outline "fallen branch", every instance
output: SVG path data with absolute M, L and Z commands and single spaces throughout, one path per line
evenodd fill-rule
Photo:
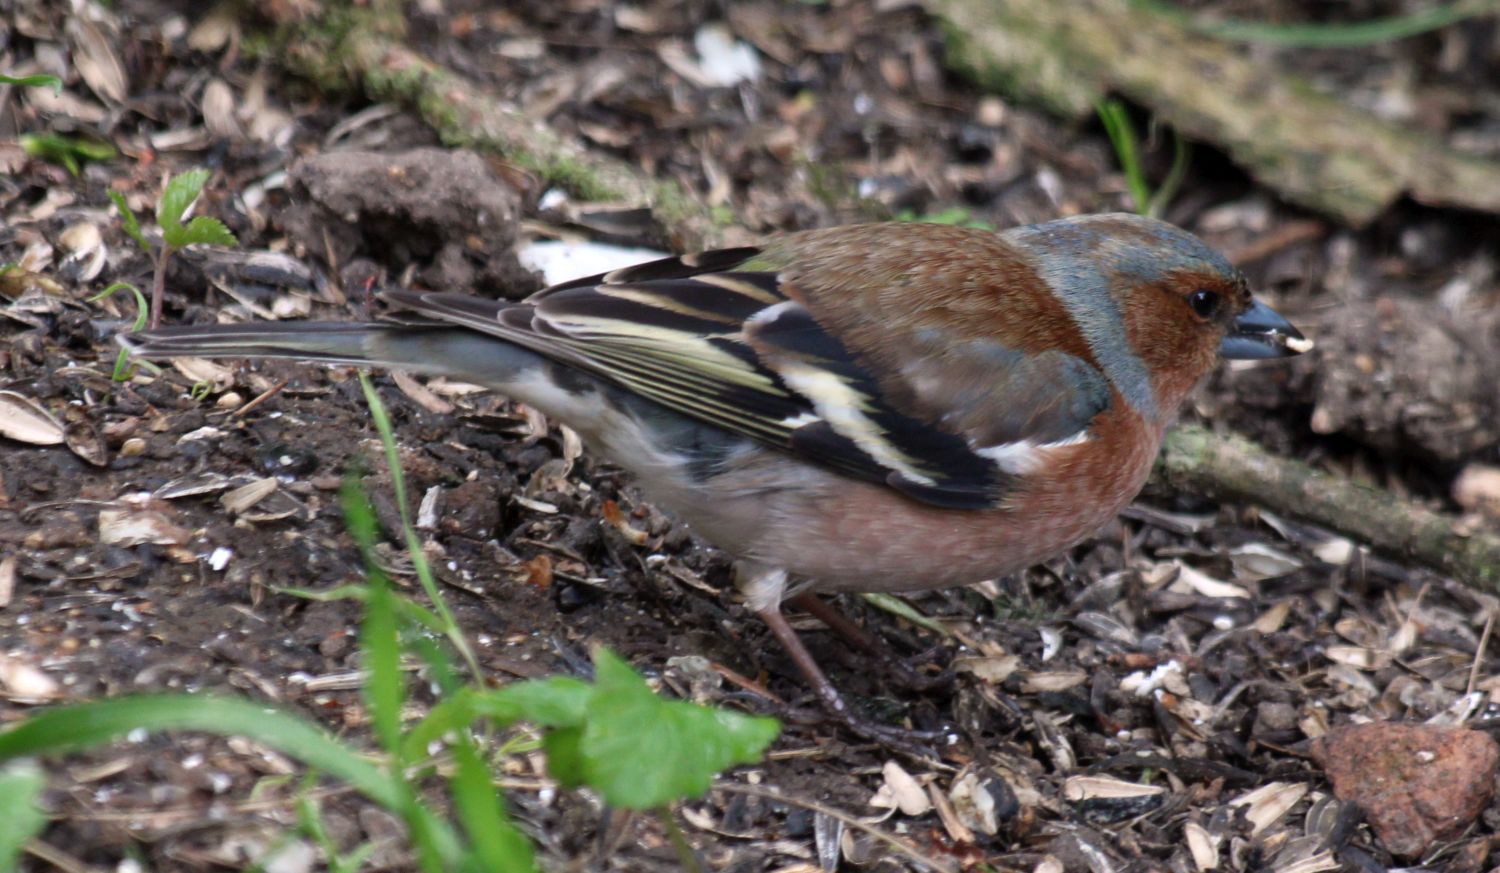
M 1454 517 L 1433 511 L 1385 491 L 1315 470 L 1304 463 L 1272 455 L 1256 444 L 1239 436 L 1216 434 L 1199 426 L 1181 426 L 1168 433 L 1154 476 L 1168 487 L 1196 492 L 1219 499 L 1233 498 L 1246 501 L 1332 529 L 1393 555 L 1412 559 L 1488 593 L 1500 593 L 1500 535 L 1484 530 L 1465 532 Z
M 713 244 L 728 225 L 715 221 L 700 200 L 674 184 L 652 180 L 628 164 L 598 155 L 499 103 L 481 87 L 412 52 L 390 35 L 389 19 L 354 19 L 332 44 L 304 39 L 291 58 L 292 67 L 326 87 L 356 87 L 376 98 L 395 100 L 413 107 L 451 143 L 492 150 L 585 197 L 650 205 L 680 250 Z M 1169 433 L 1156 473 L 1157 480 L 1216 499 L 1237 499 L 1257 503 L 1279 513 L 1301 517 L 1380 548 L 1405 555 L 1485 590 L 1500 591 L 1500 537 L 1489 534 L 1461 535 L 1456 529 L 1456 520 L 1403 501 L 1386 492 L 1361 486 L 1274 455 L 1239 437 L 1217 435 L 1200 427 L 1180 427 Z M 1113 5 L 1113 0 L 1087 0 L 1078 6 Z M 1038 0 L 1020 0 L 1007 8 L 1021 8 Z
M 1291 199 L 1359 226 L 1370 222 L 1405 193 L 1423 203 L 1500 212 L 1500 164 L 1458 152 L 1436 139 L 1353 106 L 1272 64 L 1253 60 L 1241 49 L 1196 32 L 1131 0 L 1005 0 L 927 0 L 927 7 L 945 23 L 951 66 L 984 87 L 1038 101 L 1071 118 L 1089 114 L 1104 95 L 1115 91 L 1143 105 L 1184 134 L 1220 146 L 1257 179 Z

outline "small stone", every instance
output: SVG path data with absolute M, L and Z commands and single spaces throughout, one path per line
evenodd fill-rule
M 1491 798 L 1500 757 L 1500 746 L 1485 733 L 1469 729 L 1381 722 L 1340 726 L 1311 742 L 1312 757 L 1325 770 L 1339 799 L 1356 803 L 1382 842 L 1393 854 L 1409 857 L 1419 856 L 1435 843 L 1456 837 L 1482 812 Z
M 441 528 L 447 533 L 456 533 L 482 540 L 487 539 L 495 535 L 500 523 L 500 494 L 495 485 L 487 480 L 471 480 L 454 487 L 445 494 L 446 515 L 440 522 Z
M 1482 512 L 1495 518 L 1500 518 L 1500 467 L 1479 463 L 1469 463 L 1457 478 L 1452 487 L 1453 496 L 1456 502 L 1466 510 Z
M 1293 730 L 1297 727 L 1298 715 L 1295 707 L 1287 703 L 1268 701 L 1258 703 L 1252 734 L 1258 735 L 1270 732 L 1276 732 Z

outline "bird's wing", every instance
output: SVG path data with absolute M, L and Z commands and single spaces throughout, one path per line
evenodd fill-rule
M 522 303 L 506 303 L 449 293 L 390 292 L 391 303 L 420 315 L 494 335 L 599 376 L 676 411 L 865 480 L 883 483 L 922 502 L 949 508 L 984 508 L 999 505 L 1016 476 L 1029 471 L 1014 452 L 1075 437 L 1099 408 L 1094 385 L 1085 385 L 1085 402 L 1062 401 L 1078 360 L 1067 355 L 1027 355 L 973 339 L 926 363 L 916 348 L 905 373 L 875 374 L 795 298 L 760 249 L 732 249 L 656 261 L 550 287 Z M 1003 439 L 991 436 L 994 424 L 980 421 L 992 407 L 1010 422 Z M 1006 393 L 1021 405 L 1053 411 L 1019 415 L 1007 408 Z M 952 366 L 963 384 L 961 391 L 940 375 L 943 367 Z M 949 402 L 959 418 L 930 413 L 941 402 Z M 898 383 L 904 402 L 893 403 L 885 386 Z

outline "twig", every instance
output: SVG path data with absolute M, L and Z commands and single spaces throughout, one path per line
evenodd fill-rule
M 37 839 L 26 841 L 23 847 L 27 853 L 49 864 L 66 873 L 96 873 L 97 869 L 80 859 L 55 846 Z
M 150 310 L 149 328 L 154 330 L 160 326 L 165 290 L 165 280 L 167 264 L 172 252 L 172 248 L 163 242 L 157 254 L 154 268 Z
M 1244 499 L 1337 531 L 1372 545 L 1375 549 L 1415 560 L 1488 593 L 1500 593 L 1500 535 L 1482 530 L 1466 532 L 1456 519 L 1387 492 L 1315 470 L 1300 462 L 1277 457 L 1247 439 L 1231 435 L 1217 435 L 1199 426 L 1182 426 L 1168 433 L 1154 477 L 1168 486 L 1225 498 Z
M 1472 661 L 1465 692 L 1466 695 L 1471 694 L 1475 691 L 1479 680 L 1480 670 L 1492 633 L 1496 616 L 1495 610 L 1491 609 L 1487 611 L 1485 624 Z
M 282 379 L 254 398 L 244 404 L 233 412 L 230 417 L 235 418 L 241 417 L 257 408 L 286 387 L 289 383 L 290 379 Z

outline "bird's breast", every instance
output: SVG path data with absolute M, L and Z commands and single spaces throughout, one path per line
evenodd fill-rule
M 1091 441 L 1047 450 L 1046 461 L 1013 492 L 1001 508 L 980 511 L 943 509 L 914 501 L 877 484 L 855 481 L 810 467 L 786 478 L 795 486 L 761 493 L 758 503 L 759 529 L 753 541 L 724 545 L 729 551 L 806 579 L 814 591 L 913 591 L 969 584 L 1015 572 L 1052 557 L 1104 527 L 1139 491 L 1148 476 L 1161 440 L 1161 430 L 1127 409 L 1097 423 Z

